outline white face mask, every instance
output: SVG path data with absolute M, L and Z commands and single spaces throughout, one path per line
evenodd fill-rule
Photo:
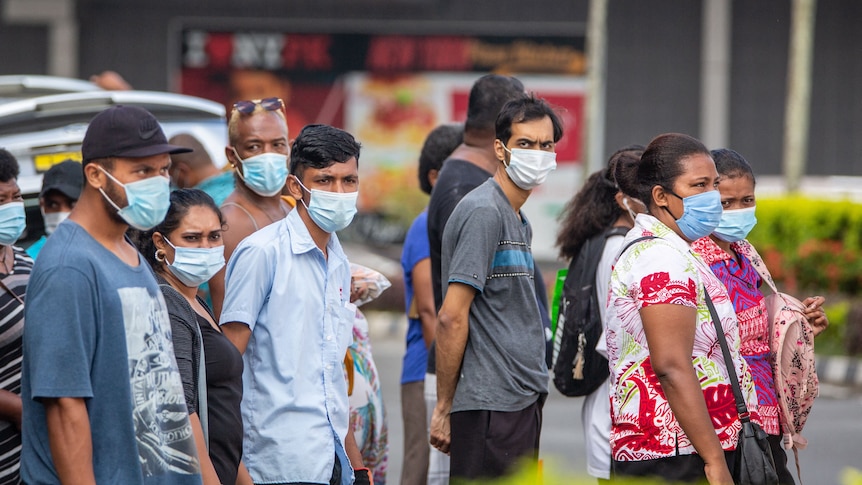
M 56 229 L 58 225 L 68 218 L 71 212 L 58 212 L 46 213 L 42 211 L 43 216 L 45 233 L 50 236 Z
M 510 161 L 506 166 L 506 172 L 514 184 L 524 190 L 531 190 L 545 182 L 550 172 L 556 169 L 556 153 L 538 150 L 521 149 L 517 148 L 509 150 L 506 146 L 502 147 L 510 154 Z

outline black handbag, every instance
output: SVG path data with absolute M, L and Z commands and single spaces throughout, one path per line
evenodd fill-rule
M 735 455 L 735 460 L 731 472 L 733 478 L 736 485 L 778 485 L 779 481 L 771 449 L 767 439 L 767 435 L 758 424 L 751 422 L 750 417 L 741 391 L 740 385 L 721 323 L 714 306 L 704 285 L 705 298 L 713 323 L 716 329 L 718 341 L 721 347 L 731 385 L 735 399 L 737 411 L 742 425 Z

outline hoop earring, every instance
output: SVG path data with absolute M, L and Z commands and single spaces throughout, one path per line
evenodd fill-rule
M 166 258 L 166 253 L 161 249 L 157 249 L 154 254 L 155 259 L 160 262 L 165 262 Z

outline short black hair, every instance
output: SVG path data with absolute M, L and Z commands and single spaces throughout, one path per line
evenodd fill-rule
M 468 104 L 467 118 L 465 124 L 465 132 L 484 132 L 490 134 L 494 127 L 494 122 L 502 107 L 511 100 L 525 97 L 526 93 L 523 84 L 517 78 L 495 74 L 487 74 L 478 79 L 471 88 Z
M 553 126 L 553 134 L 555 143 L 559 141 L 563 135 L 563 126 L 559 117 L 553 108 L 544 100 L 540 98 L 536 98 L 534 92 L 523 98 L 513 100 L 508 102 L 504 105 L 496 119 L 495 128 L 495 136 L 506 145 L 511 137 L 512 125 L 516 123 L 524 123 L 549 117 Z
M 0 148 L 0 182 L 8 182 L 12 180 L 17 180 L 20 172 L 20 168 L 17 159 L 8 150 Z
M 319 124 L 312 124 L 304 127 L 294 141 L 291 148 L 289 172 L 301 180 L 305 167 L 319 169 L 326 168 L 337 162 L 342 163 L 346 162 L 351 158 L 355 158 L 358 166 L 361 146 L 349 132 L 327 125 Z
M 716 166 L 716 169 L 722 178 L 732 179 L 743 177 L 749 177 L 752 181 L 756 183 L 755 175 L 750 165 L 742 155 L 732 149 L 720 148 L 710 152 Z
M 463 139 L 464 127 L 460 124 L 442 124 L 433 129 L 426 138 L 420 153 L 419 160 L 419 171 L 418 176 L 421 190 L 427 194 L 431 193 L 432 187 L 428 175 L 431 170 L 440 170 L 444 162 L 455 149 L 462 143 Z

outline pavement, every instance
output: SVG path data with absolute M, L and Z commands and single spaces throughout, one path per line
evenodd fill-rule
M 850 468 L 860 469 L 859 450 L 859 438 L 862 434 L 862 385 L 846 385 L 857 381 L 862 369 L 859 360 L 828 356 L 817 358 L 818 370 L 821 377 L 820 393 L 803 433 L 810 445 L 799 453 L 803 482 L 807 484 L 846 485 L 851 482 L 844 477 Z M 389 456 L 387 484 L 398 484 L 403 456 L 403 426 L 401 421 L 400 384 L 401 359 L 403 355 L 406 320 L 403 313 L 389 311 L 383 312 L 366 309 L 374 358 L 378 369 L 388 425 Z M 567 398 L 552 389 L 545 404 L 540 457 L 544 460 L 547 472 L 558 472 L 564 476 L 577 478 L 564 483 L 596 483 L 586 476 L 585 447 L 581 417 L 582 398 Z M 789 464 L 794 474 L 793 456 L 791 452 Z M 545 480 L 546 485 L 557 485 L 551 481 Z

